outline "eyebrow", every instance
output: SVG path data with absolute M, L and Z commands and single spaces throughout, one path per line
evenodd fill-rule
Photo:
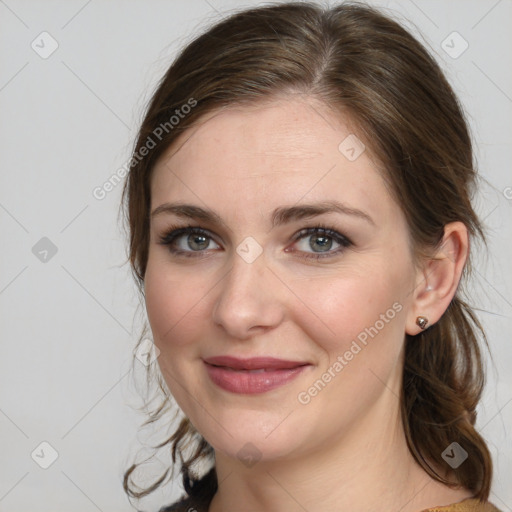
M 294 221 L 317 216 L 328 213 L 336 213 L 358 217 L 375 226 L 373 219 L 365 212 L 337 201 L 326 201 L 318 203 L 304 204 L 297 206 L 288 206 L 276 208 L 273 212 L 271 218 L 272 227 L 274 227 Z M 164 203 L 154 209 L 151 214 L 151 218 L 163 213 L 169 214 L 173 214 L 179 217 L 193 219 L 214 224 L 223 224 L 221 217 L 214 210 L 207 209 L 194 205 L 179 203 Z

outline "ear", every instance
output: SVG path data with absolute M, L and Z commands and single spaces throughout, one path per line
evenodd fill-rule
M 418 271 L 417 275 L 412 304 L 409 310 L 406 325 L 406 334 L 415 335 L 423 331 L 416 323 L 417 316 L 422 316 L 428 319 L 427 328 L 437 322 L 445 312 L 456 292 L 469 251 L 469 240 L 467 228 L 462 222 L 455 222 L 445 225 L 444 235 L 438 250 L 426 262 L 422 269 Z

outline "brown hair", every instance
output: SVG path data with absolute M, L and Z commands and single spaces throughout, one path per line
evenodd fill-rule
M 188 44 L 169 68 L 149 103 L 134 149 L 131 168 L 123 192 L 129 231 L 129 255 L 132 271 L 142 293 L 149 245 L 150 180 L 156 160 L 173 144 L 178 135 L 201 121 L 205 114 L 233 106 L 248 105 L 297 91 L 319 99 L 334 111 L 348 113 L 357 124 L 360 135 L 380 163 L 391 192 L 406 216 L 416 256 L 438 247 L 446 224 L 458 220 L 465 224 L 472 240 L 477 235 L 485 242 L 484 232 L 471 204 L 477 177 L 474 165 L 471 138 L 462 108 L 436 61 L 418 41 L 398 23 L 374 8 L 354 1 L 327 8 L 303 1 L 252 8 L 227 17 Z M 476 409 L 485 383 L 479 337 L 487 343 L 483 329 L 473 311 L 462 298 L 462 285 L 471 267 L 468 259 L 458 291 L 441 319 L 413 339 L 407 335 L 401 399 L 401 415 L 408 446 L 415 460 L 433 478 L 451 487 L 459 484 L 473 492 L 476 498 L 488 500 L 492 476 L 492 460 L 485 441 L 475 429 Z M 214 463 L 214 450 L 184 417 L 175 433 L 157 447 L 169 445 L 173 468 L 179 456 L 184 486 L 188 494 L 214 493 L 217 487 L 214 470 L 201 480 L 191 467 L 198 462 Z M 453 442 L 459 443 L 469 456 L 460 466 L 447 472 L 454 480 L 445 479 L 434 467 L 447 468 L 441 453 Z M 169 470 L 152 486 L 139 492 L 131 487 L 129 477 L 138 464 L 133 464 L 124 475 L 124 489 L 132 497 L 143 497 L 158 487 L 167 477 Z M 168 390 L 158 374 L 158 381 L 165 398 L 146 424 L 161 418 L 169 404 Z M 193 105 L 177 124 L 169 123 L 170 117 L 185 104 Z M 160 140 L 143 158 L 138 158 L 150 138 Z M 191 454 L 183 455 L 192 446 Z

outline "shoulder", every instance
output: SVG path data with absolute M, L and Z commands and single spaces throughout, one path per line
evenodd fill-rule
M 483 502 L 477 499 L 473 498 L 468 498 L 457 503 L 451 505 L 432 508 L 423 510 L 422 512 L 502 512 L 491 503 L 489 502 Z

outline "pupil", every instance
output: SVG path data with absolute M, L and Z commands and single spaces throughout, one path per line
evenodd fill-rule
M 324 243 L 320 242 L 320 248 L 325 248 L 323 249 L 328 250 L 330 249 L 332 244 L 332 240 L 330 240 L 330 237 L 320 236 L 316 236 L 318 237 L 314 237 L 318 244 L 318 240 L 324 240 Z M 313 245 L 310 243 L 311 248 L 314 249 Z
M 194 250 L 200 250 L 205 248 L 208 246 L 208 242 L 206 241 L 206 237 L 202 235 L 190 235 L 188 240 Z M 194 244 L 195 244 L 198 243 L 199 247 L 194 248 Z M 197 242 L 197 240 L 201 240 L 202 238 L 203 242 Z M 201 245 L 206 245 L 206 247 L 202 247 Z

